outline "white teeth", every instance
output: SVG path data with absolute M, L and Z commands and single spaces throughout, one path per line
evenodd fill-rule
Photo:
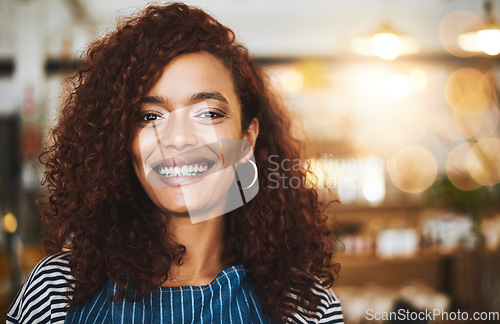
M 205 172 L 208 168 L 208 166 L 206 165 L 192 164 L 194 165 L 184 165 L 181 167 L 162 167 L 158 169 L 158 172 L 162 175 L 167 177 L 176 176 L 194 176 L 201 173 Z

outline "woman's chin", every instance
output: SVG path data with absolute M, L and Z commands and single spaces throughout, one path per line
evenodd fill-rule
M 190 211 L 188 207 L 183 201 L 182 203 L 176 204 L 170 204 L 167 206 L 158 206 L 165 212 L 163 213 L 182 217 L 187 217 L 190 215 Z
M 190 217 L 192 222 L 194 223 L 223 215 L 224 211 L 223 205 L 216 204 L 216 205 L 209 204 L 206 202 L 202 202 L 187 204 L 183 201 L 175 202 L 171 201 L 167 204 L 159 205 L 160 208 L 165 214 L 170 215 L 177 217 Z

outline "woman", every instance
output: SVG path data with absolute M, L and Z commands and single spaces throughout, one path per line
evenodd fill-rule
M 259 66 L 251 59 L 245 48 L 235 43 L 233 32 L 199 9 L 175 3 L 169 5 L 148 7 L 142 14 L 121 23 L 117 30 L 91 45 L 84 65 L 79 70 L 74 88 L 63 109 L 53 135 L 53 144 L 45 155 L 48 194 L 43 210 L 48 249 L 53 255 L 41 261 L 32 272 L 8 312 L 8 322 L 97 323 L 105 322 L 206 323 L 342 323 L 340 304 L 331 289 L 338 266 L 333 264 L 330 237 L 315 190 L 309 187 L 293 188 L 274 185 L 281 177 L 306 179 L 307 165 L 270 172 L 268 157 L 273 156 L 273 164 L 302 158 L 303 144 L 291 135 L 291 120 Z M 250 173 L 238 169 L 250 165 Z

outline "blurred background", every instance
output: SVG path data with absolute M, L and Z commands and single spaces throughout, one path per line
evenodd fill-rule
M 367 309 L 382 312 L 403 308 L 457 310 L 464 312 L 500 311 L 500 149 L 498 81 L 500 74 L 500 0 L 483 1 L 479 0 L 362 0 L 352 1 L 330 0 L 201 0 L 186 2 L 203 8 L 236 32 L 237 37 L 266 68 L 276 87 L 282 91 L 290 109 L 316 146 L 309 161 L 317 177 L 313 179 L 324 199 L 339 199 L 342 204 L 332 204 L 327 211 L 332 228 L 340 239 L 335 243 L 342 270 L 333 288 L 342 301 L 346 323 L 364 323 Z M 36 200 L 45 194 L 40 183 L 43 173 L 37 158 L 56 119 L 63 92 L 60 82 L 75 71 L 87 43 L 112 29 L 118 17 L 128 15 L 146 6 L 148 2 L 137 0 L 0 0 L 0 322 L 21 284 L 34 266 L 44 255 L 40 243 L 40 216 Z M 283 184 L 291 187 L 302 185 L 297 178 Z

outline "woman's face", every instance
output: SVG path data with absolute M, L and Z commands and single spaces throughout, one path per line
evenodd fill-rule
M 206 52 L 197 52 L 182 55 L 175 58 L 164 68 L 162 76 L 141 101 L 140 114 L 131 148 L 132 160 L 135 172 L 143 188 L 153 202 L 166 214 L 190 215 L 203 214 L 204 210 L 216 209 L 215 213 L 223 214 L 227 198 L 227 192 L 234 180 L 234 164 L 250 155 L 258 133 L 258 124 L 255 119 L 247 131 L 241 132 L 241 107 L 233 85 L 231 73 L 219 59 Z

